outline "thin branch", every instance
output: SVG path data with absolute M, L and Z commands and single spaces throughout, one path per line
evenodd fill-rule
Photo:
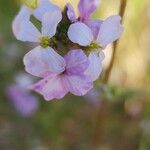
M 90 149 L 95 150 L 97 150 L 100 143 L 100 142 L 102 135 L 102 129 L 101 131 L 102 127 L 102 116 L 105 117 L 106 117 L 106 111 L 105 113 L 106 106 L 105 101 L 104 99 L 102 104 L 101 102 L 101 104 L 96 112 L 95 125 L 93 136 L 93 139 L 91 147 L 93 147 Z M 107 70 L 106 71 L 103 82 L 104 83 L 106 84 L 108 81 L 112 70 L 116 55 L 116 50 L 118 45 L 118 41 L 116 41 L 115 43 L 114 41 L 113 48 L 113 52 L 111 61 L 109 66 Z M 122 17 L 122 21 L 123 21 L 125 13 L 126 6 L 127 2 L 127 0 L 121 0 L 120 7 L 119 15 Z
M 116 56 L 116 52 L 118 45 L 119 41 L 115 41 L 113 45 L 113 50 L 112 57 L 110 63 L 110 64 L 106 70 L 105 73 L 103 81 L 104 84 L 108 83 L 111 73 L 114 63 Z M 127 3 L 127 0 L 121 0 L 120 7 L 119 15 L 122 17 L 122 21 L 123 23 L 125 12 L 126 7 Z

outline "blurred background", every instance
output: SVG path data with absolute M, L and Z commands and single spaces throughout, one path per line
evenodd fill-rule
M 69 94 L 62 100 L 46 102 L 44 100 L 41 96 L 26 91 L 25 87 L 36 80 L 31 76 L 25 74 L 22 59 L 25 54 L 32 48 L 32 45 L 18 41 L 13 36 L 11 28 L 12 22 L 21 5 L 21 1 L 17 0 L 0 0 L 0 150 L 150 150 L 150 64 L 150 57 L 149 53 L 150 45 L 150 0 L 128 0 L 123 24 L 125 29 L 124 33 L 119 42 L 117 49 L 115 61 L 111 76 L 108 84 L 102 84 L 101 79 L 96 82 L 95 88 L 84 97 L 76 97 Z M 93 18 L 99 18 L 104 19 L 111 15 L 118 14 L 121 0 L 102 0 L 101 6 L 97 10 L 93 16 Z M 106 70 L 110 62 L 112 51 L 112 44 L 105 49 L 106 57 L 103 67 L 103 73 Z M 66 2 L 71 2 L 76 9 L 77 7 L 78 0 L 50 0 L 63 8 Z

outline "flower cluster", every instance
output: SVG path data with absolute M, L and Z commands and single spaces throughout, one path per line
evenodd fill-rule
M 88 91 L 92 89 L 94 80 L 97 80 L 102 70 L 102 63 L 104 59 L 104 53 L 103 51 L 107 45 L 113 42 L 118 39 L 121 35 L 123 31 L 123 27 L 120 23 L 121 17 L 116 15 L 109 17 L 105 20 L 95 20 L 90 18 L 92 14 L 100 3 L 100 0 L 80 0 L 78 6 L 79 14 L 77 18 L 73 7 L 69 2 L 65 7 L 63 11 L 57 6 L 53 4 L 47 0 L 36 0 L 36 4 L 35 2 L 34 5 L 23 5 L 20 11 L 13 21 L 13 33 L 17 39 L 26 42 L 33 42 L 37 44 L 37 47 L 32 50 L 25 55 L 23 61 L 24 61 L 25 69 L 27 72 L 42 79 L 39 82 L 31 86 L 30 89 L 34 90 L 44 96 L 45 100 L 60 99 L 62 98 L 69 92 L 75 95 L 80 96 L 85 95 Z

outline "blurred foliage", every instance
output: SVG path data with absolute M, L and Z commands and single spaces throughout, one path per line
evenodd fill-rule
M 20 7 L 19 1 L 5 0 L 0 0 L 0 80 L 0 150 L 93 150 L 95 146 L 97 150 L 150 150 L 150 86 L 150 80 L 149 76 L 150 70 L 149 66 L 150 62 L 149 52 L 150 42 L 149 44 L 150 34 L 150 4 L 149 0 L 128 0 L 126 15 L 124 21 L 125 32 L 121 39 L 117 52 L 117 56 L 109 85 L 103 85 L 98 82 L 95 89 L 98 93 L 98 97 L 89 98 L 87 97 L 75 97 L 71 95 L 67 95 L 64 100 L 56 101 L 46 102 L 39 96 L 40 107 L 37 113 L 30 118 L 23 118 L 19 116 L 11 105 L 6 97 L 6 89 L 13 81 L 15 75 L 24 68 L 23 66 L 22 59 L 25 53 L 32 48 L 32 45 L 22 43 L 16 40 L 13 35 L 11 29 L 12 22 Z M 96 12 L 93 17 L 98 17 L 103 19 L 110 15 L 118 13 L 120 0 L 103 0 L 100 8 Z M 106 61 L 104 64 L 104 72 L 109 63 L 111 54 L 111 45 L 106 50 Z M 68 0 L 54 0 L 53 1 L 61 6 Z M 76 6 L 78 2 L 73 0 L 71 2 Z M 96 103 L 92 100 L 97 99 Z M 97 132 L 95 140 L 95 132 Z

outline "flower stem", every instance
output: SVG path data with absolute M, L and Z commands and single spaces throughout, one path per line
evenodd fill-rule
M 98 150 L 98 148 L 100 145 L 102 136 L 103 124 L 104 120 L 102 120 L 102 118 L 106 118 L 107 116 L 107 112 L 105 111 L 107 106 L 106 101 L 104 98 L 96 111 L 95 122 L 94 120 L 95 126 L 93 135 L 93 139 L 91 147 L 93 147 L 90 149 L 94 150 Z M 117 47 L 118 45 L 118 41 L 116 41 L 115 43 L 114 41 L 113 48 L 113 52 L 109 67 L 107 69 L 105 73 L 104 80 L 103 78 L 103 83 L 106 84 L 108 83 L 109 79 L 113 66 L 115 60 Z M 119 15 L 122 17 L 122 21 L 123 21 L 125 13 L 126 6 L 127 2 L 127 0 L 121 0 L 120 7 Z
M 110 64 L 106 70 L 104 76 L 103 83 L 106 84 L 108 83 L 111 73 L 114 63 L 116 55 L 116 51 L 118 46 L 119 41 L 118 40 L 114 42 L 113 47 L 112 57 L 110 63 Z M 125 11 L 127 3 L 127 0 L 121 0 L 120 7 L 119 15 L 122 17 L 122 22 L 124 19 Z

